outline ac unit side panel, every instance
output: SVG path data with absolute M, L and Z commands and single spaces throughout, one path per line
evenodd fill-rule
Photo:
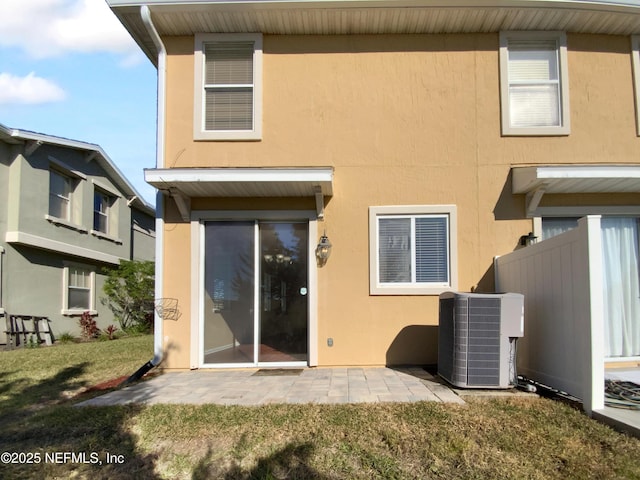
M 453 296 L 448 297 L 440 296 L 439 309 L 439 325 L 438 348 L 438 372 L 440 376 L 450 381 L 452 377 L 454 357 L 453 349 L 454 329 L 453 316 L 454 304 L 454 300 Z
M 510 294 L 505 294 L 502 300 L 502 310 L 501 315 L 502 317 L 501 330 L 503 336 L 514 338 L 524 337 L 524 295 L 517 293 L 508 293 Z

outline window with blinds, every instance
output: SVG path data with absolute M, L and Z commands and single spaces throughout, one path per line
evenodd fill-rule
M 409 217 L 382 217 L 378 218 L 379 246 L 379 283 L 433 283 L 444 284 L 449 282 L 449 257 L 447 216 L 411 216 Z
M 634 83 L 635 108 L 636 120 L 636 130 L 637 136 L 640 136 L 640 35 L 631 35 L 632 55 L 632 63 Z
M 502 32 L 501 37 L 501 85 L 503 117 L 503 134 L 568 134 L 568 108 L 566 70 L 566 36 L 560 32 Z
M 216 42 L 205 44 L 205 130 L 253 130 L 253 42 Z
M 258 34 L 197 34 L 196 38 L 195 51 L 195 100 L 194 137 L 198 140 L 244 140 L 261 139 L 261 69 L 262 37 Z
M 438 294 L 449 289 L 456 289 L 457 279 L 456 207 L 452 205 L 436 205 L 434 206 L 402 206 L 370 207 L 370 265 L 371 269 L 370 294 Z

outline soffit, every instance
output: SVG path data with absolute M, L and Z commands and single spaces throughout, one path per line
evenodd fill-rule
M 512 193 L 517 194 L 530 194 L 537 191 L 548 193 L 568 194 L 573 193 L 619 193 L 640 192 L 640 165 L 556 165 L 548 166 L 512 167 Z
M 330 166 L 325 168 L 293 168 L 289 169 L 271 168 L 199 168 L 145 169 L 145 181 L 161 191 L 172 193 L 176 191 L 187 197 L 313 197 L 318 193 L 327 196 L 333 195 L 333 170 Z
M 262 1 L 236 2 L 221 1 L 165 2 L 161 0 L 145 2 L 150 10 L 153 23 L 160 36 L 192 35 L 199 32 L 225 33 L 230 32 L 261 32 L 267 34 L 297 34 L 306 35 L 355 34 L 486 33 L 504 30 L 560 30 L 568 32 L 623 35 L 640 34 L 640 2 L 633 1 L 603 2 L 533 0 L 529 1 L 376 1 L 334 1 L 266 2 Z M 156 64 L 157 51 L 140 17 L 140 6 L 118 0 L 109 0 L 112 9 L 148 57 Z

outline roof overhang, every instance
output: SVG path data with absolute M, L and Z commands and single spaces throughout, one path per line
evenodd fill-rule
M 164 193 L 173 196 L 182 216 L 186 221 L 190 216 L 190 199 L 197 197 L 315 197 L 318 217 L 322 219 L 324 212 L 324 197 L 333 195 L 333 167 L 301 167 L 299 168 L 191 168 L 145 169 L 145 181 Z
M 121 188 L 132 206 L 151 216 L 155 216 L 155 207 L 147 202 L 140 194 L 108 155 L 99 145 L 30 131 L 10 128 L 0 124 L 0 140 L 6 143 L 24 145 L 24 155 L 29 156 L 43 144 L 55 145 L 84 152 L 86 162 L 96 161 L 106 172 L 112 181 Z
M 526 194 L 526 207 L 527 213 L 530 217 L 538 206 L 544 194 L 607 193 L 631 193 L 640 192 L 640 165 L 554 165 L 550 166 L 525 166 L 512 168 L 512 194 Z
M 247 32 L 280 35 L 293 34 L 304 35 L 352 34 L 482 33 L 497 32 L 503 30 L 560 30 L 569 32 L 625 35 L 640 34 L 640 1 L 636 0 L 185 0 L 107 0 L 110 7 L 151 61 L 157 63 L 157 49 L 142 19 L 141 7 L 148 9 L 155 28 L 160 36 L 186 36 L 205 31 L 212 33 L 236 33 Z

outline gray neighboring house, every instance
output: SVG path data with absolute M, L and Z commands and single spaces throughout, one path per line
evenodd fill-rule
M 22 130 L 12 129 L 0 124 L 0 314 L 47 316 L 54 336 L 67 332 L 77 335 L 79 331 L 78 319 L 85 310 L 94 314 L 99 328 L 118 323 L 108 307 L 102 304 L 105 267 L 116 267 L 122 259 L 155 260 L 155 214 L 153 206 L 145 202 L 99 145 Z M 5 324 L 0 321 L 0 343 L 6 343 Z

